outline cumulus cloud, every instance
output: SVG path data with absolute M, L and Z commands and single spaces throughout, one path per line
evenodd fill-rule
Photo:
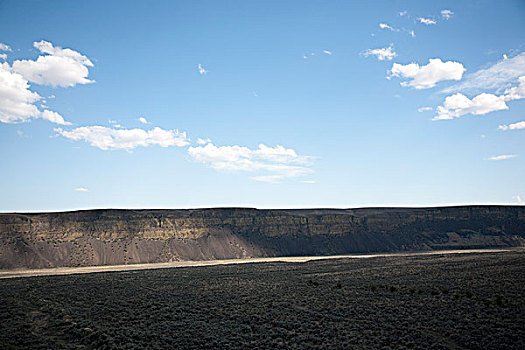
M 264 174 L 253 176 L 252 179 L 265 182 L 278 182 L 284 179 L 302 176 L 309 174 L 313 172 L 309 166 L 314 158 L 305 156 L 300 156 L 292 149 L 288 149 L 282 146 L 269 147 L 261 143 L 258 148 L 252 149 L 242 146 L 216 146 L 212 143 L 209 143 L 204 146 L 188 147 L 188 153 L 193 160 L 207 165 L 216 170 L 223 171 L 233 171 L 258 172 Z
M 397 32 L 400 30 L 398 29 L 397 29 L 385 23 L 380 23 L 379 26 L 382 29 L 387 29 L 392 31 Z
M 7 55 L 5 54 L 0 54 L 0 58 L 4 60 L 8 59 L 7 58 Z
M 525 51 L 516 56 L 509 58 L 504 58 L 488 67 L 469 74 L 466 74 L 462 82 L 454 85 L 443 90 L 444 93 L 459 92 L 469 92 L 474 93 L 484 91 L 491 91 L 500 92 L 506 88 L 511 84 L 516 82 L 520 76 L 525 75 Z
M 507 125 L 500 125 L 499 124 L 498 129 L 506 131 L 507 130 L 514 130 L 525 129 L 525 121 L 522 121 Z
M 454 13 L 455 12 L 451 12 L 453 11 L 447 9 L 443 9 L 442 11 L 441 9 L 441 14 L 443 19 L 447 20 L 451 18 Z
M 17 60 L 13 62 L 12 67 L 13 71 L 20 74 L 27 80 L 36 84 L 66 87 L 71 87 L 77 84 L 88 84 L 95 81 L 87 79 L 89 72 L 87 67 L 93 67 L 92 62 L 85 56 L 76 51 L 66 48 L 56 47 L 51 43 L 46 41 L 34 42 L 34 47 L 38 49 L 43 55 L 39 56 L 36 61 L 32 60 Z
M 76 128 L 70 131 L 60 128 L 54 129 L 57 134 L 74 141 L 84 141 L 95 147 L 105 150 L 130 150 L 140 146 L 157 145 L 163 147 L 175 146 L 182 147 L 190 144 L 185 132 L 180 132 L 177 130 L 166 130 L 156 127 L 150 130 L 136 129 L 115 129 L 103 126 L 86 126 Z
M 198 68 L 200 76 L 201 75 L 205 75 L 209 72 L 207 70 L 203 68 L 201 64 L 198 64 Z
M 362 53 L 363 56 L 367 57 L 371 55 L 376 56 L 378 60 L 382 61 L 387 60 L 391 60 L 398 55 L 394 52 L 393 45 L 392 43 L 390 46 L 384 48 L 370 49 L 367 50 Z
M 443 106 L 438 106 L 437 109 L 438 115 L 432 120 L 454 119 L 466 114 L 482 115 L 490 112 L 509 109 L 506 102 L 525 98 L 525 76 L 523 76 L 518 79 L 519 85 L 506 89 L 503 95 L 498 95 L 487 93 L 482 93 L 471 99 L 460 93 L 457 93 L 446 98 Z M 506 130 L 505 126 L 501 125 L 500 129 Z
M 146 124 L 148 124 L 149 123 L 145 117 L 139 117 L 138 119 L 141 123 Z
M 200 145 L 204 145 L 211 142 L 211 139 L 209 138 L 204 139 L 200 138 L 197 138 L 197 143 Z
M 489 160 L 495 161 L 511 159 L 517 157 L 517 155 L 511 154 L 507 155 L 503 155 L 493 156 L 486 159 Z
M 0 43 L 0 51 L 5 51 L 9 52 L 13 50 L 7 45 L 3 43 Z
M 78 187 L 74 189 L 76 192 L 88 192 L 89 190 L 87 188 L 83 187 Z
M 508 106 L 506 105 L 504 96 L 498 96 L 491 94 L 483 93 L 478 95 L 471 99 L 460 93 L 458 93 L 446 98 L 443 106 L 438 106 L 437 109 L 438 115 L 432 120 L 445 120 L 457 118 L 466 114 L 483 115 L 495 111 L 508 109 Z
M 7 123 L 15 123 L 26 122 L 33 118 L 42 118 L 58 124 L 69 125 L 58 113 L 47 110 L 41 110 L 35 104 L 41 100 L 41 96 L 37 93 L 30 90 L 30 86 L 27 80 L 21 75 L 12 71 L 6 62 L 0 65 L 0 122 Z
M 420 18 L 417 18 L 418 21 L 423 24 L 428 25 L 432 25 L 436 24 L 436 21 L 428 18 L 418 17 Z
M 431 88 L 435 86 L 437 82 L 448 80 L 460 80 L 462 77 L 465 70 L 464 66 L 458 62 L 450 61 L 444 62 L 438 58 L 433 59 L 429 59 L 429 64 L 420 67 L 417 63 L 412 63 L 404 65 L 396 63 L 393 64 L 389 78 L 394 77 L 402 77 L 412 79 L 408 82 L 401 82 L 401 86 L 408 86 L 413 87 L 416 89 L 422 89 Z

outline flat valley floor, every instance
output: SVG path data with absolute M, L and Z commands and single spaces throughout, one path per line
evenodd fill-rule
M 0 349 L 50 348 L 181 349 L 353 349 L 525 349 L 525 251 L 509 251 L 488 253 L 388 256 L 365 259 L 333 259 L 291 263 L 274 262 L 158 269 L 4 279 L 0 280 Z

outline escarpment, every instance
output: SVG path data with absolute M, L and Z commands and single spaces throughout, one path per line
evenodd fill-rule
M 436 208 L 381 208 L 339 209 L 263 210 L 245 208 L 226 208 L 179 210 L 92 210 L 56 213 L 18 213 L 0 214 L 0 269 L 33 268 L 162 262 L 181 260 L 198 260 L 297 255 L 317 255 L 447 249 L 525 246 L 525 206 L 463 206 Z

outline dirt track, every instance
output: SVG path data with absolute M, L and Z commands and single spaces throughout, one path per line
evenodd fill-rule
M 451 250 L 435 251 L 400 253 L 368 254 L 341 255 L 331 256 L 309 256 L 287 257 L 254 258 L 240 259 L 216 260 L 194 261 L 179 261 L 163 263 L 138 264 L 120 265 L 95 266 L 81 267 L 67 267 L 43 269 L 5 270 L 0 272 L 0 279 L 9 278 L 61 275 L 80 274 L 103 272 L 130 271 L 152 269 L 174 268 L 181 267 L 191 267 L 221 265 L 274 262 L 303 262 L 315 260 L 336 259 L 348 258 L 355 259 L 390 257 L 401 257 L 427 255 L 461 254 L 476 253 L 490 253 L 511 251 L 509 249 L 471 249 L 467 250 Z

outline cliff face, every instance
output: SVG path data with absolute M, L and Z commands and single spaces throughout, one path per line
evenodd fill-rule
M 201 209 L 187 210 L 97 210 L 57 213 L 15 214 L 0 214 L 0 268 L 32 268 L 161 262 L 180 260 L 196 260 L 295 255 L 320 255 L 390 251 L 500 247 L 525 246 L 525 207 L 513 206 L 465 206 L 440 208 L 371 208 L 340 210 L 332 209 L 280 210 L 261 210 L 242 208 Z

